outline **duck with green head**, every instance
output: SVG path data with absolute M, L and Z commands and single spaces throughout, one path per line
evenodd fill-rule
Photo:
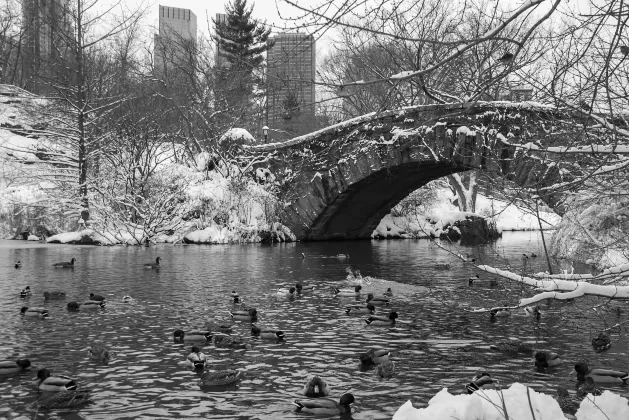
M 373 315 L 366 319 L 365 321 L 367 325 L 376 326 L 395 326 L 398 316 L 397 312 L 393 311 L 387 317 L 377 316 Z
M 233 320 L 241 321 L 254 322 L 257 320 L 257 310 L 254 308 L 250 308 L 245 310 L 230 310 L 229 312 Z
M 26 307 L 22 307 L 21 310 L 21 314 L 27 317 L 47 318 L 49 315 L 48 311 L 44 308 Z
M 483 389 L 494 389 L 494 382 L 490 375 L 486 372 L 482 372 L 477 374 L 473 379 L 465 388 L 468 394 L 472 394 L 476 391 Z
M 187 356 L 186 361 L 186 365 L 194 369 L 204 369 L 206 364 L 207 358 L 201 351 L 198 346 L 192 346 L 191 353 Z
M 357 285 L 352 289 L 346 289 L 334 288 L 333 291 L 335 296 L 344 296 L 351 297 L 360 296 L 361 291 L 362 287 L 361 285 Z
M 314 376 L 307 381 L 302 392 L 303 395 L 310 398 L 320 398 L 329 396 L 331 391 L 326 381 L 318 376 Z
M 361 365 L 367 366 L 379 364 L 389 360 L 390 351 L 384 349 L 380 349 L 372 348 L 366 352 L 362 353 L 359 357 Z
M 146 263 L 142 266 L 146 269 L 158 269 L 160 268 L 160 264 L 161 258 L 159 257 L 157 257 L 155 261 L 155 263 Z
M 75 266 L 75 261 L 77 261 L 76 258 L 72 258 L 70 262 L 61 262 L 55 263 L 52 265 L 56 268 L 74 268 Z
M 275 330 L 263 330 L 256 326 L 251 327 L 251 335 L 255 337 L 264 339 L 281 340 L 285 339 L 285 334 L 283 331 Z
M 629 372 L 609 369 L 593 369 L 583 362 L 575 364 L 575 370 L 577 374 L 577 378 L 579 382 L 585 382 L 590 377 L 595 383 L 616 384 L 623 385 L 621 384 L 626 384 L 629 379 Z
M 376 297 L 371 293 L 369 293 L 367 298 L 366 301 L 367 304 L 371 304 L 375 306 L 378 306 L 387 305 L 390 303 L 390 299 L 384 296 L 382 297 Z
M 544 368 L 556 366 L 562 363 L 562 361 L 557 353 L 548 351 L 534 351 L 533 355 L 535 359 L 535 366 L 538 368 Z
M 31 365 L 30 361 L 27 359 L 18 359 L 16 360 L 0 360 L 0 375 L 10 375 L 23 372 L 27 370 Z
M 64 391 L 70 391 L 78 389 L 75 381 L 68 377 L 59 375 L 60 376 L 52 376 L 48 369 L 43 368 L 38 371 L 37 376 L 37 385 L 40 390 L 47 391 L 55 392 Z
M 328 398 L 300 399 L 294 400 L 293 403 L 296 407 L 295 412 L 304 412 L 321 415 L 328 415 L 351 414 L 351 404 L 355 402 L 354 395 L 347 393 L 342 395 L 338 402 L 332 399 Z
M 346 314 L 367 314 L 371 315 L 375 313 L 376 309 L 376 307 L 372 304 L 370 303 L 366 305 L 350 305 L 346 306 L 345 310 Z

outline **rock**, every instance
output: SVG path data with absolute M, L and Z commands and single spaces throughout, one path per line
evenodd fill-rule
M 455 221 L 454 224 L 448 224 L 443 227 L 439 235 L 440 239 L 447 239 L 453 241 L 461 241 L 462 244 L 469 244 L 467 245 L 482 243 L 498 239 L 502 236 L 495 226 L 489 224 L 485 218 L 478 216 L 472 216 L 468 215 L 464 220 Z

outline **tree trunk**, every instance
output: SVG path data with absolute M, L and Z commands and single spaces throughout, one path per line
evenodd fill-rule
M 458 207 L 460 211 L 471 212 L 475 212 L 475 207 L 478 190 L 478 185 L 476 181 L 477 176 L 476 171 L 470 171 L 462 175 L 456 174 L 448 175 L 449 185 L 456 198 Z

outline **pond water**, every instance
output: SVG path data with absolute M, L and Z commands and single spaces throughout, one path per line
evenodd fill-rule
M 352 415 L 354 419 L 388 419 L 408 398 L 420 407 L 445 386 L 453 393 L 462 393 L 473 375 L 484 369 L 505 388 L 517 381 L 553 395 L 558 386 L 574 389 L 573 364 L 585 359 L 593 366 L 629 370 L 628 341 L 615 335 L 616 344 L 605 353 L 595 353 L 589 341 L 605 321 L 615 323 L 627 315 L 605 312 L 619 306 L 629 310 L 624 301 L 593 311 L 594 300 L 568 304 L 542 305 L 543 314 L 539 323 L 519 312 L 491 323 L 488 314 L 469 313 L 469 308 L 515 302 L 534 293 L 504 279 L 491 288 L 489 275 L 477 271 L 426 240 L 393 240 L 265 245 L 114 247 L 50 245 L 11 241 L 0 241 L 0 360 L 28 357 L 34 366 L 24 374 L 0 378 L 0 405 L 33 419 L 37 408 L 34 402 L 44 394 L 31 383 L 40 367 L 75 378 L 79 385 L 93 390 L 94 401 L 79 410 L 40 410 L 37 419 L 215 418 L 262 419 L 311 418 L 293 411 L 292 400 L 299 396 L 307 377 L 316 374 L 327 380 L 335 398 L 350 390 L 356 398 Z M 281 343 L 251 339 L 249 323 L 233 321 L 234 333 L 251 340 L 251 350 L 216 349 L 210 342 L 202 349 L 211 362 L 208 369 L 231 368 L 246 371 L 234 387 L 199 389 L 198 375 L 181 364 L 190 350 L 190 345 L 173 343 L 173 330 L 202 328 L 207 319 L 230 323 L 231 291 L 235 289 L 249 306 L 257 307 L 259 327 L 284 330 L 287 339 Z M 348 265 L 378 279 L 363 288 L 380 295 L 388 286 L 395 292 L 389 310 L 396 310 L 400 316 L 395 328 L 366 326 L 364 316 L 346 315 L 342 309 L 354 299 L 333 296 L 330 287 L 348 285 L 345 269 Z M 500 241 L 484 247 L 453 247 L 457 252 L 473 254 L 479 262 L 522 272 L 522 253 L 542 253 L 540 237 L 534 232 L 506 233 Z M 545 371 L 537 371 L 530 356 L 497 353 L 489 349 L 491 343 L 509 338 L 529 341 L 539 348 L 557 350 L 566 362 Z M 392 379 L 378 381 L 372 370 L 359 369 L 358 354 L 372 347 L 389 348 L 397 371 Z M 86 300 L 90 293 L 105 295 L 109 302 L 104 310 L 67 312 L 66 302 Z M 108 346 L 115 356 L 106 364 L 87 359 L 85 348 L 92 344 Z M 294 299 L 277 296 L 276 289 L 298 283 L 315 286 L 315 290 Z M 20 316 L 21 306 L 44 306 L 51 316 L 44 321 Z M 44 302 L 43 291 L 63 290 L 68 298 Z M 52 263 L 69 260 L 77 257 L 75 269 L 54 269 Z M 543 258 L 532 259 L 527 272 L 547 269 Z M 160 256 L 161 270 L 145 270 L 142 265 Z M 18 292 L 29 284 L 34 294 L 22 300 Z M 482 279 L 469 286 L 467 278 L 478 273 Z M 615 391 L 629 398 L 628 387 L 614 387 Z M 449 270 L 435 270 L 437 263 L 451 263 Z M 131 295 L 136 301 L 123 305 L 122 296 Z M 335 258 L 338 253 L 350 254 L 349 261 Z M 19 270 L 12 265 L 19 259 L 23 265 Z

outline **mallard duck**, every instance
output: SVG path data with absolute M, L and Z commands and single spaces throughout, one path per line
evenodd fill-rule
M 83 302 L 80 306 L 81 309 L 100 309 L 105 307 L 106 305 L 105 301 L 88 300 L 88 301 Z
M 91 391 L 87 390 L 79 390 L 77 391 L 65 391 L 41 397 L 37 402 L 40 407 L 48 409 L 69 408 L 75 407 L 91 401 Z
M 475 282 L 473 281 L 479 280 L 480 280 L 480 279 L 479 275 L 477 275 L 473 277 L 469 277 L 468 280 L 468 284 L 471 285 Z
M 355 401 L 353 394 L 345 393 L 347 394 L 342 395 L 339 402 L 328 398 L 302 399 L 294 400 L 293 404 L 297 407 L 295 411 L 300 412 L 307 412 L 315 414 L 331 415 L 346 414 L 352 413 L 350 405 Z
M 301 284 L 297 283 L 295 286 L 297 295 L 298 294 L 302 294 L 306 291 L 311 291 L 315 289 L 315 287 L 313 286 L 307 286 L 305 289 Z
M 537 256 L 537 254 L 533 253 L 531 253 L 530 257 L 532 258 L 536 258 Z
M 96 301 L 105 301 L 105 299 L 103 296 L 92 293 L 90 293 L 89 298 L 89 300 Z
M 490 318 L 494 319 L 497 318 L 503 318 L 508 317 L 512 314 L 511 313 L 508 309 L 502 308 L 498 309 L 492 309 L 490 312 Z
M 187 356 L 186 363 L 188 366 L 194 369 L 204 369 L 207 359 L 205 355 L 200 351 L 199 347 L 193 346 L 191 349 L 191 353 Z
M 595 350 L 599 352 L 604 351 L 610 348 L 612 344 L 610 337 L 610 336 L 604 333 L 599 333 L 598 337 L 593 339 L 592 340 L 592 346 L 593 346 Z
M 80 307 L 80 304 L 74 301 L 67 303 L 67 309 L 70 311 L 79 311 Z
M 289 288 L 281 288 L 277 290 L 277 294 L 281 296 L 294 297 L 295 295 L 296 289 L 295 287 L 291 287 Z
M 576 396 L 581 399 L 584 399 L 588 394 L 592 394 L 594 396 L 600 396 L 602 393 L 602 391 L 596 387 L 596 384 L 592 377 L 586 377 L 585 382 L 578 385 L 577 390 Z
M 372 315 L 364 321 L 368 324 L 366 325 L 383 326 L 394 326 L 398 317 L 397 312 L 393 311 L 386 317 L 374 316 Z
M 59 299 L 65 299 L 66 295 L 64 292 L 58 291 L 54 291 L 50 292 L 46 291 L 43 295 L 46 300 Z
M 394 363 L 390 360 L 387 360 L 377 365 L 374 370 L 374 374 L 376 377 L 385 379 L 393 377 L 395 369 Z
M 160 262 L 161 258 L 159 257 L 157 257 L 155 263 L 146 263 L 142 266 L 146 269 L 159 269 L 160 267 Z
M 174 331 L 173 335 L 175 343 L 194 342 L 198 342 L 203 343 L 211 341 L 212 335 L 211 331 L 197 330 L 192 330 L 185 332 L 180 329 Z
M 468 394 L 472 394 L 476 391 L 483 389 L 489 389 L 493 388 L 493 380 L 487 372 L 483 372 L 476 375 L 470 383 L 465 387 Z
M 490 345 L 490 349 L 495 350 L 510 352 L 517 353 L 515 352 L 529 353 L 533 351 L 533 347 L 530 344 L 522 342 L 518 340 L 510 340 L 506 341 L 495 343 L 497 344 Z
M 229 311 L 229 312 L 233 320 L 252 322 L 255 322 L 257 319 L 257 310 L 254 308 L 250 308 L 246 310 L 235 311 L 237 310 Z
M 558 388 L 556 392 L 557 394 L 556 399 L 562 411 L 567 414 L 575 415 L 579 407 L 579 404 L 573 400 L 573 399 L 569 394 L 567 389 L 563 388 Z
M 134 301 L 134 300 L 131 296 L 125 295 L 124 297 L 123 295 L 122 302 L 125 303 L 130 303 Z
M 29 368 L 31 364 L 28 359 L 19 359 L 14 361 L 10 360 L 4 360 L 0 361 L 0 375 L 9 375 L 22 372 Z
M 25 307 L 22 307 L 21 310 L 21 314 L 25 316 L 31 317 L 35 317 L 44 318 L 48 317 L 49 315 L 47 310 L 43 308 Z
M 359 296 L 362 289 L 362 285 L 356 285 L 353 290 L 351 289 L 344 289 L 334 288 L 333 291 L 336 297 L 337 296 L 349 296 L 353 297 L 355 296 Z
M 262 330 L 256 326 L 251 327 L 251 335 L 255 337 L 263 338 L 264 339 L 268 339 L 283 340 L 285 336 L 285 332 L 274 330 Z
M 55 263 L 52 265 L 56 268 L 74 268 L 75 264 L 74 266 L 75 261 L 78 261 L 74 258 L 72 258 L 70 262 L 61 262 Z
M 307 381 L 302 392 L 303 395 L 310 398 L 317 398 L 326 397 L 330 395 L 330 389 L 326 381 L 318 376 L 314 376 Z
M 539 308 L 539 305 L 532 306 L 534 307 L 528 306 L 524 307 L 524 312 L 526 316 L 530 317 L 534 317 L 538 319 L 541 317 L 541 312 Z
M 205 329 L 211 332 L 217 332 L 225 334 L 230 334 L 234 331 L 230 325 L 224 325 L 214 321 L 206 321 L 204 325 Z
M 17 269 L 22 267 L 20 266 L 22 266 L 21 261 L 19 261 L 13 266 Z
M 383 296 L 393 296 L 393 293 L 391 287 L 389 287 L 383 294 Z
M 216 334 L 214 337 L 214 345 L 218 348 L 243 349 L 249 349 L 253 347 L 250 344 L 244 341 L 242 337 L 230 335 L 222 334 Z
M 574 368 L 577 373 L 577 378 L 579 382 L 585 382 L 589 376 L 595 383 L 618 384 L 626 384 L 629 379 L 629 373 L 621 371 L 604 369 L 590 369 L 586 363 L 581 362 L 576 364 Z
M 376 308 L 373 304 L 370 303 L 366 305 L 352 305 L 346 306 L 345 310 L 346 314 L 355 314 L 353 313 L 362 314 L 372 314 L 375 312 Z
M 231 296 L 232 300 L 234 304 L 242 304 L 243 302 L 239 295 L 239 294 L 234 291 L 232 291 Z
M 20 293 L 20 297 L 23 298 L 30 297 L 32 294 L 30 287 L 31 286 L 26 286 L 26 288 L 22 289 L 22 291 Z
M 534 351 L 533 355 L 535 359 L 535 366 L 539 368 L 544 368 L 549 367 L 556 366 L 562 363 L 562 361 L 559 357 L 557 353 L 553 352 L 541 351 Z
M 220 370 L 218 371 L 209 371 L 204 373 L 201 377 L 198 384 L 201 387 L 223 386 L 231 384 L 239 380 L 243 372 L 239 370 Z
M 391 302 L 388 298 L 384 297 L 376 297 L 371 293 L 369 293 L 367 299 L 366 298 L 366 303 L 371 304 L 375 306 L 387 305 Z
M 103 362 L 108 362 L 110 359 L 110 354 L 109 350 L 105 347 L 97 346 L 92 346 L 87 348 L 88 357 L 91 359 L 96 360 Z
M 361 364 L 366 366 L 379 364 L 389 360 L 390 351 L 384 349 L 371 349 L 363 353 L 359 356 Z
M 43 368 L 39 370 L 37 374 L 38 382 L 37 384 L 38 388 L 44 391 L 52 391 L 56 392 L 61 391 L 69 391 L 76 390 L 77 386 L 75 382 L 68 377 L 64 376 L 51 376 L 51 375 L 48 369 Z

